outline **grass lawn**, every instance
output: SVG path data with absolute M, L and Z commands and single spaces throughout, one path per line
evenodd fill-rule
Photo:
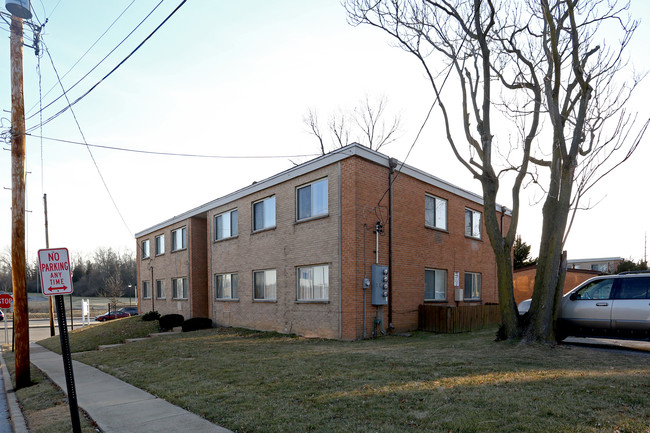
M 296 338 L 291 336 L 224 328 L 219 328 L 152 339 L 108 350 L 77 353 L 75 359 L 89 364 L 237 432 L 502 432 L 650 432 L 650 357 L 563 346 L 552 347 L 493 342 L 495 329 L 465 334 L 447 335 L 415 333 L 410 337 L 392 337 L 352 342 Z M 126 322 L 132 318 L 96 326 L 88 331 Z

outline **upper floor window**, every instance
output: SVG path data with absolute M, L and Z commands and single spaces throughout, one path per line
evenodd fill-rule
M 276 221 L 275 196 L 272 196 L 257 202 L 253 203 L 253 231 L 255 231 L 275 227 Z
M 186 227 L 183 227 L 172 231 L 172 251 L 175 251 L 187 248 L 186 241 L 187 243 L 187 231 Z
M 464 300 L 480 300 L 481 296 L 481 273 L 466 272 L 464 278 L 465 282 L 464 293 Z
M 276 300 L 276 289 L 277 285 L 276 280 L 276 269 L 270 270 L 256 271 L 253 273 L 254 291 L 254 300 Z
M 226 274 L 216 275 L 215 279 L 216 293 L 216 299 L 238 299 L 238 274 L 234 273 L 232 274 Z
M 425 269 L 425 295 L 424 297 L 425 301 L 429 301 L 436 300 L 434 301 L 446 300 L 447 276 L 447 270 L 431 269 Z
M 237 209 L 226 212 L 220 214 L 215 217 L 215 239 L 218 240 L 236 236 L 238 235 L 238 212 Z
M 155 238 L 156 242 L 156 255 L 159 255 L 164 254 L 165 250 L 165 241 L 164 234 L 160 235 Z
M 329 282 L 329 266 L 325 265 L 320 265 L 320 266 L 298 267 L 298 288 L 297 299 L 299 300 L 316 301 L 324 301 L 328 300 Z
M 297 188 L 297 220 L 301 220 L 328 214 L 328 180 L 325 178 L 307 185 Z
M 480 212 L 465 208 L 465 235 L 469 237 L 481 238 L 481 214 Z
M 142 241 L 141 245 L 142 259 L 145 259 L 150 257 L 150 240 L 147 239 L 147 240 Z
M 187 278 L 173 278 L 172 281 L 172 299 L 187 299 Z
M 433 227 L 444 230 L 447 230 L 447 200 L 432 196 L 425 195 L 425 225 L 429 227 Z

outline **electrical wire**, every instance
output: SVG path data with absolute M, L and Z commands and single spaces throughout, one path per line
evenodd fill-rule
M 29 133 L 26 133 L 25 135 L 46 140 L 64 143 L 73 144 L 89 147 L 126 152 L 154 155 L 180 157 L 204 158 L 221 159 L 281 159 L 307 157 L 316 157 L 322 154 L 284 155 L 257 155 L 253 156 L 243 155 L 218 155 L 196 154 L 150 151 L 138 149 L 132 149 L 120 147 L 93 144 L 85 142 L 79 142 L 71 140 L 61 139 L 51 137 L 41 136 Z
M 161 0 L 147 16 L 120 42 L 103 58 L 89 71 L 84 75 L 77 82 L 67 89 L 68 92 L 76 86 L 98 67 L 102 63 L 138 29 L 160 5 L 165 0 Z M 108 27 L 68 70 L 61 77 L 63 80 L 81 61 L 109 31 L 121 18 L 134 3 L 136 0 L 132 0 L 131 2 Z M 58 86 L 55 84 L 43 95 L 46 97 Z M 45 108 L 47 108 L 60 99 L 64 95 L 61 95 L 49 103 Z M 36 106 L 36 104 L 27 111 L 28 116 Z M 28 119 L 36 115 L 36 113 L 26 118 Z M 42 106 L 40 110 L 44 109 Z
M 135 32 L 154 12 L 165 0 L 161 0 L 134 28 L 93 67 L 76 82 L 65 91 L 68 92 L 77 86 L 97 68 Z M 114 21 L 109 27 L 73 65 L 61 78 L 64 78 L 86 55 L 99 41 L 131 6 L 135 0 L 133 0 L 127 7 Z M 50 102 L 44 107 L 41 109 L 47 109 L 63 97 L 63 93 Z M 57 82 L 46 94 L 46 96 L 57 86 Z M 35 113 L 28 116 L 26 120 L 30 119 L 39 113 Z M 28 115 L 34 108 L 33 106 L 28 112 Z M 60 111 L 56 116 L 62 114 Z M 93 88 L 97 86 L 98 82 Z
M 98 164 L 93 155 L 90 147 L 86 146 L 95 167 L 113 205 L 127 230 L 133 238 L 134 235 L 125 220 L 102 174 Z M 50 51 L 46 48 L 45 50 L 51 63 L 55 73 L 63 91 L 70 110 L 84 143 L 87 143 L 87 141 L 72 107 L 66 93 L 51 55 Z

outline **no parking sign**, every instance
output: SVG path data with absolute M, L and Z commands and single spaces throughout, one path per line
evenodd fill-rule
M 59 248 L 57 249 L 42 249 L 38 251 L 40 276 L 41 276 L 42 290 L 43 294 L 47 296 L 57 295 L 72 294 L 73 290 L 68 252 L 67 248 Z

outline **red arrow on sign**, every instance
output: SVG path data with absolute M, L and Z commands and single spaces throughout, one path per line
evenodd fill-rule
M 0 294 L 0 308 L 4 309 L 6 308 L 10 308 L 13 301 L 13 299 L 11 295 L 7 294 Z
M 64 291 L 68 288 L 66 286 L 62 286 L 60 287 L 52 287 L 51 286 L 50 291 Z

